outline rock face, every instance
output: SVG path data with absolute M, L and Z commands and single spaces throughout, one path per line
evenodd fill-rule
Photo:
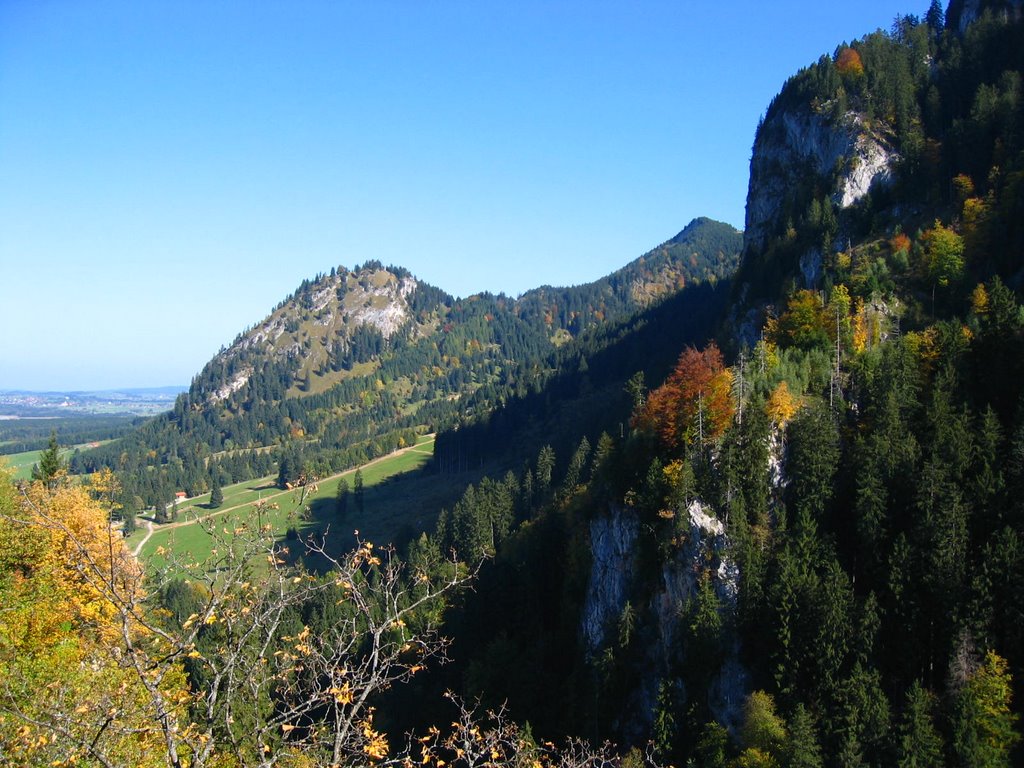
M 687 509 L 690 531 L 687 543 L 662 567 L 663 591 L 657 596 L 660 622 L 665 631 L 663 636 L 669 643 L 674 639 L 669 634 L 676 629 L 672 616 L 673 612 L 696 596 L 702 569 L 698 565 L 706 564 L 711 573 L 712 584 L 721 603 L 730 609 L 735 606 L 738 591 L 739 569 L 725 554 L 727 542 L 723 523 L 712 515 L 709 509 L 698 500 L 693 500 Z
M 875 184 L 888 184 L 892 181 L 893 167 L 898 157 L 880 130 L 868 131 L 861 116 L 850 111 L 837 121 L 804 107 L 782 110 L 770 116 L 760 127 L 753 151 L 746 212 L 745 246 L 760 249 L 780 225 L 779 218 L 787 192 L 811 176 L 829 183 L 833 201 L 842 209 L 849 208 L 863 198 Z
M 695 599 L 705 574 L 709 576 L 722 610 L 727 613 L 735 609 L 740 575 L 738 567 L 726 554 L 727 540 L 722 522 L 713 516 L 709 508 L 695 500 L 682 513 L 688 517 L 689 531 L 682 545 L 663 563 L 655 589 L 642 598 L 637 597 L 633 574 L 637 559 L 637 543 L 641 526 L 633 510 L 617 508 L 590 523 L 592 565 L 581 623 L 581 632 L 587 653 L 593 657 L 609 644 L 609 631 L 613 630 L 631 594 L 638 600 L 638 620 L 656 641 L 647 644 L 635 670 L 635 683 L 629 696 L 619 728 L 627 740 L 644 739 L 653 721 L 659 686 L 671 672 L 675 660 L 686 653 L 684 617 L 687 606 Z M 729 727 L 738 726 L 742 707 L 749 685 L 749 675 L 738 660 L 738 645 L 732 640 L 724 662 L 715 676 L 708 694 L 708 702 L 717 719 Z
M 952 0 L 947 15 L 947 25 L 962 35 L 970 24 L 978 18 L 987 9 L 991 9 L 994 13 L 1002 15 L 1003 19 L 1018 21 L 1024 18 L 1024 0 L 1001 0 L 997 3 L 990 0 Z
M 662 588 L 652 599 L 662 648 L 667 656 L 680 642 L 681 618 L 688 603 L 696 597 L 705 567 L 710 573 L 711 582 L 722 609 L 729 614 L 736 609 L 740 574 L 737 564 L 727 556 L 727 539 L 723 523 L 712 515 L 709 509 L 698 500 L 693 500 L 686 511 L 690 528 L 688 539 L 675 556 L 662 566 Z M 708 693 L 708 703 L 717 720 L 730 728 L 738 727 L 742 714 L 742 708 L 749 686 L 749 676 L 738 659 L 739 645 L 733 640 Z M 657 697 L 656 685 L 651 693 Z
M 620 616 L 627 601 L 631 584 L 635 555 L 635 545 L 639 529 L 639 523 L 635 516 L 617 507 L 606 516 L 593 520 L 590 525 L 590 536 L 592 555 L 591 572 L 581 625 L 585 648 L 589 654 L 595 653 L 604 643 L 606 632 Z
M 245 386 L 256 370 L 252 364 L 238 364 L 248 356 L 256 355 L 264 361 L 279 361 L 294 357 L 310 357 L 319 362 L 327 356 L 327 347 L 333 343 L 347 344 L 354 330 L 365 326 L 377 330 L 385 340 L 390 339 L 411 321 L 410 298 L 419 285 L 412 276 L 399 276 L 383 269 L 364 269 L 357 272 L 341 271 L 320 278 L 284 302 L 259 324 L 238 337 L 232 345 L 218 354 L 210 364 L 232 370 L 232 374 L 218 387 L 207 393 L 206 401 L 212 403 L 224 401 Z

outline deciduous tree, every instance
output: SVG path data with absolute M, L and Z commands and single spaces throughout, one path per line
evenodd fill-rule
M 207 529 L 216 541 L 212 560 L 201 565 L 177 560 L 144 590 L 142 571 L 84 490 L 67 487 L 51 493 L 38 483 L 17 499 L 10 490 L 0 491 L 0 583 L 5 609 L 0 615 L 1 636 L 18 638 L 15 647 L 0 645 L 0 747 L 24 764 L 59 764 L 67 760 L 100 765 L 238 766 L 367 764 L 388 758 L 388 742 L 374 724 L 373 698 L 393 684 L 408 679 L 445 654 L 448 642 L 438 634 L 439 603 L 469 578 L 466 568 L 444 562 L 430 569 L 404 566 L 392 553 L 363 542 L 351 553 L 336 557 L 315 542 L 310 545 L 329 568 L 320 578 L 289 565 L 294 557 L 275 538 L 261 506 L 249 520 L 219 519 Z M 192 613 L 171 621 L 157 603 L 166 585 L 184 578 L 193 585 Z M 331 623 L 314 633 L 302 624 L 300 607 L 317 601 L 335 607 Z M 255 557 L 265 558 L 259 577 L 254 572 Z M 185 685 L 183 663 L 190 667 L 190 687 Z M 33 578 L 7 578 L 20 570 Z
M 1011 751 L 1021 738 L 1016 728 L 1018 716 L 1010 710 L 1012 683 L 1006 660 L 990 650 L 981 665 L 969 675 L 956 695 L 953 722 L 953 748 L 962 764 L 982 768 L 1003 768 L 1011 765 Z
M 634 418 L 636 426 L 657 435 L 666 446 L 672 449 L 715 442 L 720 438 L 732 420 L 735 405 L 731 396 L 732 374 L 724 365 L 722 355 L 716 345 L 712 344 L 702 350 L 689 347 L 682 353 L 673 372 L 662 386 L 652 392 L 646 402 Z

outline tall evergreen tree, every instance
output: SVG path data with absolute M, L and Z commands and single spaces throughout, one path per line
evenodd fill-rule
M 67 473 L 67 466 L 60 454 L 60 447 L 57 440 L 56 431 L 52 430 L 50 436 L 47 447 L 42 451 L 39 457 L 39 462 L 32 467 L 31 474 L 32 480 L 41 482 L 48 487 L 53 488 Z
M 820 522 L 833 496 L 835 475 L 838 468 L 840 453 L 838 430 L 832 415 L 824 404 L 817 404 L 801 410 L 791 423 L 788 431 L 789 451 L 788 461 L 792 478 L 790 487 L 792 508 L 806 507 Z
M 135 531 L 137 526 L 137 522 L 136 517 L 139 511 L 139 507 L 137 503 L 137 497 L 131 494 L 125 494 L 122 501 L 122 520 L 123 518 L 122 532 L 126 537 Z
M 676 703 L 675 686 L 671 680 L 663 679 L 660 681 L 655 712 L 653 730 L 654 749 L 658 757 L 666 761 L 672 758 L 675 752 L 678 733 L 678 726 L 675 713 L 679 707 Z
M 220 472 L 218 468 L 214 468 L 212 475 L 212 484 L 210 500 L 210 507 L 215 509 L 220 507 L 224 501 L 224 496 L 221 483 Z
M 537 460 L 536 476 L 537 484 L 537 491 L 543 499 L 551 489 L 552 478 L 555 462 L 555 453 L 553 449 L 550 445 L 545 445 L 540 451 Z
M 562 495 L 569 496 L 576 490 L 578 485 L 586 479 L 583 476 L 583 471 L 587 463 L 591 448 L 590 444 L 587 438 L 583 437 L 571 459 L 562 484 Z
M 364 480 L 361 468 L 356 470 L 354 477 L 353 488 L 353 493 L 357 509 L 361 516 L 365 510 L 364 487 Z
M 789 724 L 789 739 L 786 752 L 787 759 L 785 765 L 789 768 L 822 768 L 823 762 L 819 740 L 812 715 L 802 703 L 798 703 L 794 708 Z
M 929 691 L 924 689 L 916 679 L 907 693 L 907 699 L 899 720 L 896 733 L 895 756 L 897 768 L 941 768 L 944 764 L 942 738 L 935 726 L 934 717 L 936 706 L 936 697 Z
M 931 0 L 929 8 L 925 15 L 925 22 L 932 32 L 936 34 L 941 32 L 944 26 L 945 15 L 940 0 Z

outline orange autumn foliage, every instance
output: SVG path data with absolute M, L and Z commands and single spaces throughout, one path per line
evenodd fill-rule
M 905 233 L 898 233 L 891 239 L 889 244 L 892 253 L 909 253 L 912 244 L 910 239 Z
M 701 351 L 688 347 L 681 355 L 674 370 L 663 385 L 652 392 L 634 419 L 634 426 L 657 436 L 666 447 L 674 449 L 692 444 L 702 439 L 705 443 L 717 440 L 725 431 L 733 417 L 733 404 L 731 394 L 733 378 L 730 370 L 724 366 L 722 355 L 716 345 L 712 344 Z
M 858 52 L 854 48 L 846 47 L 838 55 L 836 61 L 836 66 L 840 74 L 844 76 L 861 77 L 864 73 L 864 68 L 862 60 Z

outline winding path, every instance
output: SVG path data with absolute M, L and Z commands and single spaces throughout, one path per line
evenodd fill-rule
M 145 536 L 136 546 L 132 551 L 132 555 L 137 558 L 140 553 L 142 548 L 154 533 L 154 528 L 152 520 L 146 520 L 147 532 Z
M 356 468 L 345 470 L 317 481 L 318 483 L 346 475 L 353 474 L 360 469 L 364 469 L 408 452 L 425 453 L 432 453 L 432 445 L 436 434 L 430 434 L 431 441 L 416 444 L 402 448 L 372 460 Z M 250 500 L 235 505 L 186 520 L 161 524 L 158 530 L 163 531 L 191 525 L 252 505 L 254 501 Z M 144 538 L 138 542 L 132 551 L 133 556 L 138 558 L 142 549 L 157 529 L 154 525 L 152 520 L 146 520 L 147 532 Z M 269 500 L 290 493 L 295 489 L 279 490 L 275 493 L 260 496 L 262 500 Z M 431 451 L 421 450 L 429 445 Z

